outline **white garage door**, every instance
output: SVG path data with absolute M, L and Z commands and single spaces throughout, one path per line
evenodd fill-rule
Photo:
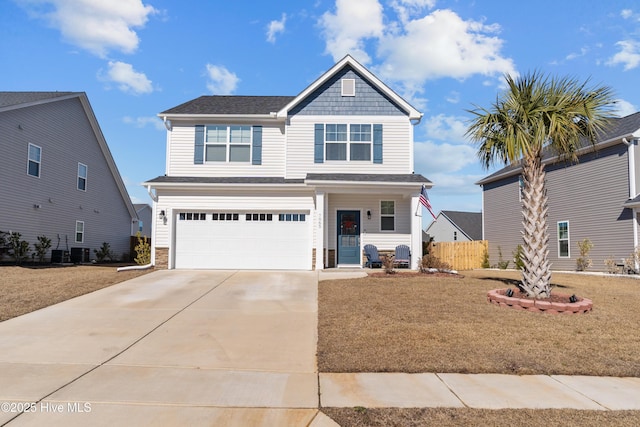
M 310 215 L 306 212 L 191 212 L 178 212 L 176 220 L 176 240 L 175 268 L 212 269 L 298 269 L 311 270 Z

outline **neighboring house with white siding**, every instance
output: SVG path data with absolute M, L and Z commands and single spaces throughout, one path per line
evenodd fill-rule
M 109 243 L 113 252 L 119 257 L 129 252 L 129 240 L 133 229 L 137 228 L 137 216 L 86 95 L 82 92 L 0 92 L 0 202 L 0 229 L 4 232 L 18 232 L 33 248 L 38 236 L 46 236 L 52 241 L 52 247 L 46 257 L 47 261 L 55 254 L 54 261 L 62 261 L 66 251 L 74 257 L 73 261 L 87 261 L 94 256 L 93 250 L 100 248 L 103 242 Z
M 158 267 L 174 268 L 267 269 L 321 269 L 330 267 L 363 266 L 363 245 L 374 244 L 382 251 L 393 250 L 402 243 L 411 247 L 413 269 L 421 258 L 422 222 L 419 197 L 422 186 L 431 187 L 431 182 L 413 171 L 413 127 L 423 115 L 351 57 L 347 55 L 297 96 L 202 96 L 158 114 L 167 126 L 167 156 L 166 174 L 145 183 L 154 201 L 152 262 Z
M 638 245 L 638 213 L 640 209 L 640 151 L 638 144 L 640 137 L 640 112 L 625 117 L 613 119 L 612 126 L 600 138 L 595 148 L 589 145 L 580 150 L 579 162 L 575 164 L 559 162 L 552 156 L 545 156 L 546 185 L 548 198 L 549 256 L 553 270 L 576 270 L 576 259 L 580 256 L 577 243 L 587 238 L 595 245 L 588 255 L 593 261 L 592 270 L 606 271 L 605 260 L 610 258 L 620 263 L 623 258 L 628 258 Z M 489 243 L 490 263 L 498 262 L 498 247 L 507 261 L 518 245 L 522 243 L 521 180 L 521 166 L 514 165 L 503 168 L 479 181 L 483 191 L 483 236 Z
M 426 230 L 426 232 L 434 242 L 448 242 L 463 241 L 482 240 L 482 213 L 444 210 L 439 213 Z

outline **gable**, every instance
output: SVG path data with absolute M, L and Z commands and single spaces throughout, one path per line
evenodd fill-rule
M 385 94 L 373 85 L 351 66 L 347 65 L 297 104 L 288 114 L 293 115 L 366 115 L 407 116 L 406 112 Z M 355 96 L 342 96 L 342 79 L 355 79 Z

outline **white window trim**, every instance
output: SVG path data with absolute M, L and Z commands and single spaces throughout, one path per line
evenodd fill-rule
M 355 79 L 351 79 L 343 78 L 345 79 L 341 79 L 341 96 L 346 97 L 355 97 Z
M 203 163 L 222 164 L 220 163 L 245 164 L 252 164 L 253 126 L 244 124 L 209 124 L 205 125 L 204 150 Z M 206 159 L 207 149 L 207 145 L 224 145 L 220 142 L 207 142 L 207 131 L 210 126 L 226 127 L 226 142 L 224 143 L 225 147 L 225 161 L 209 160 Z M 239 143 L 237 142 L 231 143 L 231 126 L 249 127 L 250 139 L 248 143 Z M 232 145 L 245 146 L 249 146 L 249 159 L 246 161 L 230 161 L 230 148 Z
M 396 231 L 396 212 L 397 204 L 395 200 L 390 200 L 386 199 L 384 200 L 380 200 L 379 206 L 380 210 L 380 214 L 379 229 L 381 233 L 395 233 Z M 385 217 L 392 217 L 393 219 L 393 230 L 383 230 L 382 227 L 382 218 Z M 393 204 L 394 211 L 393 215 L 385 214 L 382 213 L 382 203 L 384 202 L 392 202 Z
M 557 234 L 558 258 L 562 258 L 564 259 L 571 258 L 570 241 L 570 225 L 568 220 L 564 220 L 566 221 L 558 221 L 557 224 L 557 229 L 556 227 Z M 567 225 L 567 238 L 565 239 L 561 239 L 560 236 L 560 224 L 564 223 L 568 224 Z M 560 242 L 566 240 L 567 242 L 567 250 L 568 254 L 565 256 L 561 255 Z
M 80 162 L 78 162 L 77 177 L 77 182 L 76 182 L 78 190 L 86 192 L 87 191 L 88 181 L 88 167 L 87 165 Z M 84 177 L 80 175 L 80 170 L 81 166 L 84 166 L 86 172 L 86 176 L 84 176 Z M 84 189 L 80 188 L 80 179 L 84 179 Z
M 78 221 L 77 219 L 75 227 L 74 239 L 75 243 L 84 243 L 85 229 L 85 225 L 84 221 Z M 77 239 L 79 231 L 78 232 L 78 227 L 81 223 L 82 227 L 82 231 L 81 229 L 82 239 L 80 240 Z
M 30 143 L 28 145 L 27 162 L 27 166 L 26 171 L 28 176 L 39 178 L 40 178 L 41 174 L 42 164 L 42 149 L 40 146 Z M 30 157 L 31 148 L 32 146 L 37 148 L 39 149 L 40 157 L 39 161 L 32 160 Z M 38 175 L 31 175 L 29 172 L 29 165 L 31 161 L 38 164 Z
M 351 162 L 359 164 L 365 164 L 369 163 L 373 164 L 373 123 L 344 123 L 333 122 L 329 123 L 324 123 L 324 152 L 325 162 L 329 163 L 334 162 L 338 163 Z M 344 141 L 329 141 L 327 138 L 327 125 L 343 125 L 343 124 L 347 126 L 346 133 L 347 139 Z M 369 125 L 371 130 L 370 135 L 371 137 L 369 141 L 351 141 L 351 125 Z M 351 144 L 370 144 L 369 160 L 351 160 Z M 327 144 L 346 144 L 346 152 L 347 158 L 344 160 L 340 160 L 328 159 L 327 150 Z

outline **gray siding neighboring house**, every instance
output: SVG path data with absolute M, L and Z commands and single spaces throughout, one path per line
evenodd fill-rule
M 21 233 L 22 239 L 29 242 L 32 250 L 38 236 L 44 235 L 52 241 L 52 249 L 67 250 L 74 248 L 89 249 L 91 258 L 104 241 L 109 243 L 113 252 L 119 257 L 129 251 L 129 237 L 137 225 L 137 216 L 85 93 L 81 92 L 0 92 L 0 183 L 0 231 Z
M 146 237 L 151 237 L 152 223 L 152 207 L 147 204 L 134 204 L 135 209 L 139 220 L 138 227 L 135 232 L 140 232 L 141 236 Z
M 482 213 L 454 211 L 442 210 L 425 231 L 436 242 L 446 242 L 463 241 L 482 240 Z
M 640 207 L 638 179 L 640 172 L 638 139 L 640 135 L 640 112 L 615 120 L 611 129 L 602 136 L 595 148 L 588 146 L 582 149 L 578 164 L 571 164 L 556 161 L 551 155 L 545 159 L 547 193 L 549 200 L 548 223 L 550 235 L 549 248 L 553 270 L 576 270 L 576 259 L 580 256 L 577 243 L 587 238 L 595 245 L 588 255 L 593 261 L 592 270 L 606 271 L 605 259 L 611 258 L 619 262 L 630 255 L 638 245 L 638 224 L 637 211 Z M 520 197 L 520 166 L 514 165 L 502 169 L 478 182 L 483 188 L 484 239 L 489 241 L 490 264 L 494 264 L 499 260 L 498 249 L 502 250 L 503 260 L 511 260 L 517 245 L 521 243 L 522 217 Z M 568 227 L 568 236 L 558 234 L 559 227 Z M 561 251 L 561 244 L 565 244 L 568 237 L 568 253 Z

